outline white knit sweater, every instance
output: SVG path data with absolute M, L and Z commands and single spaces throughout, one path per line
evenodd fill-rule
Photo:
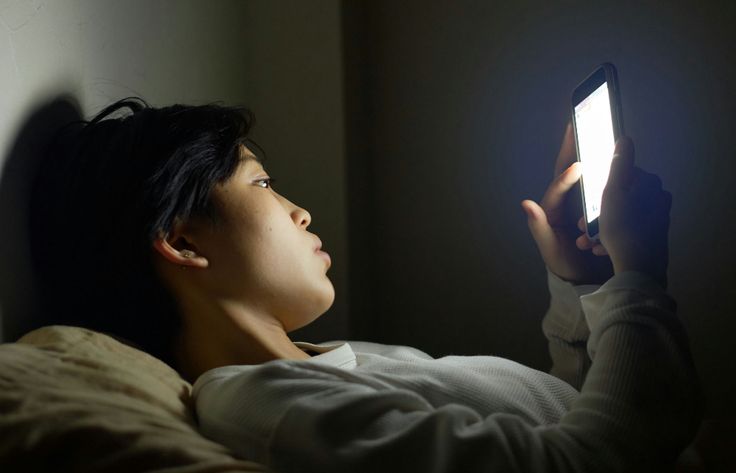
M 414 348 L 357 342 L 299 346 L 320 354 L 307 361 L 275 361 L 264 364 L 220 367 L 203 374 L 193 386 L 202 433 L 230 447 L 236 454 L 282 472 L 538 472 L 658 471 L 672 461 L 693 435 L 698 415 L 698 389 L 685 335 L 674 312 L 675 304 L 654 281 L 639 273 L 619 274 L 601 287 L 589 286 L 574 287 L 549 273 L 551 304 L 542 324 L 553 361 L 552 376 L 502 358 L 482 356 L 452 356 L 436 359 Z

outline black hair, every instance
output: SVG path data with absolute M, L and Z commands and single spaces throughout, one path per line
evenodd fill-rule
M 242 158 L 242 145 L 250 144 L 247 135 L 254 123 L 253 114 L 246 108 L 212 104 L 196 106 L 176 105 L 160 108 L 151 107 L 142 98 L 130 97 L 111 104 L 90 120 L 69 124 L 60 133 L 36 179 L 32 198 L 31 227 L 33 258 L 38 276 L 44 322 L 83 326 L 128 340 L 175 367 L 174 345 L 182 324 L 175 302 L 154 269 L 152 244 L 155 238 L 169 233 L 177 219 L 185 220 L 194 216 L 206 216 L 216 221 L 216 213 L 210 201 L 211 188 L 233 176 Z

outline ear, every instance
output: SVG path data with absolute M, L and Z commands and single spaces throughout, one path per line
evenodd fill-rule
M 168 261 L 173 264 L 184 267 L 203 268 L 209 267 L 207 258 L 200 254 L 196 246 L 183 234 L 183 222 L 176 221 L 172 232 L 167 235 L 162 234 L 153 241 L 152 245 L 155 250 Z

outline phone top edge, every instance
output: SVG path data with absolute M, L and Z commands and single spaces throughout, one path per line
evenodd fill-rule
M 583 80 L 573 89 L 572 98 L 572 104 L 573 108 L 578 104 L 594 90 L 604 83 L 611 83 L 613 88 L 617 88 L 617 71 L 615 66 L 609 62 L 605 62 L 600 64 Z

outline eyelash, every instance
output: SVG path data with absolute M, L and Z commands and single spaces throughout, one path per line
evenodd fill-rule
M 260 186 L 265 189 L 268 188 L 273 188 L 273 186 L 276 181 L 274 178 L 263 178 L 265 179 L 260 179 L 256 181 L 258 183 L 265 182 L 268 184 L 267 187 L 266 187 Z

